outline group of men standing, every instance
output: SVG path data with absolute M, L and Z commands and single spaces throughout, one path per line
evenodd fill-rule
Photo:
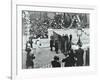
M 84 65 L 84 61 L 83 54 L 84 56 L 84 51 L 81 47 L 80 45 L 79 49 L 76 50 L 70 49 L 66 55 L 64 56 L 66 57 L 61 60 L 60 61 L 58 56 L 54 56 L 54 60 L 52 62 L 51 60 L 52 67 L 62 67 L 61 64 L 64 63 L 64 67 L 68 67 L 79 66 L 89 66 L 89 47 L 86 51 L 86 56 L 85 63 Z M 87 55 L 88 55 L 88 56 L 87 57 Z
M 55 48 L 55 50 L 57 54 L 59 49 L 60 49 L 62 53 L 66 53 L 67 52 L 71 49 L 72 45 L 72 35 L 70 33 L 69 37 L 66 33 L 66 35 L 61 35 L 63 36 L 58 35 L 58 38 L 55 39 L 54 36 L 51 36 L 50 43 L 51 52 L 53 49 L 54 46 Z
M 84 54 L 85 52 L 83 48 L 82 50 L 82 45 L 79 45 L 77 44 L 79 48 L 75 50 L 72 49 L 72 36 L 71 33 L 68 37 L 68 35 L 63 36 L 65 35 L 62 36 L 58 35 L 58 39 L 55 40 L 53 35 L 52 37 L 51 35 L 50 46 L 52 52 L 53 50 L 53 46 L 55 49 L 55 51 L 58 55 L 58 50 L 62 51 L 60 52 L 64 54 L 65 58 L 63 59 L 61 60 L 63 61 L 59 61 L 59 57 L 58 56 L 54 56 L 54 60 L 52 62 L 51 60 L 52 67 L 61 67 L 61 63 L 65 63 L 64 64 L 65 67 L 78 66 L 84 66 Z M 89 47 L 86 51 L 86 58 L 85 62 L 86 64 L 85 65 L 89 66 L 89 54 L 88 56 L 89 52 Z
M 64 67 L 80 66 L 84 66 L 84 60 L 83 55 L 84 57 L 84 51 L 85 53 L 84 49 L 80 48 L 82 47 L 82 45 L 80 46 L 79 44 L 79 48 L 77 50 L 73 50 L 72 47 L 72 37 L 71 33 L 68 37 L 68 35 L 61 35 L 63 36 L 58 35 L 58 37 L 56 40 L 54 36 L 51 36 L 50 45 L 50 50 L 53 51 L 53 46 L 55 49 L 56 54 L 59 54 L 59 49 L 61 52 L 65 57 L 60 61 L 59 62 L 59 57 L 58 56 L 54 56 L 54 60 L 52 61 L 51 59 L 51 63 L 52 67 L 61 67 L 61 63 L 64 63 Z M 26 47 L 25 51 L 27 52 L 26 59 L 26 68 L 32 67 L 33 68 L 34 68 L 34 64 L 33 59 L 35 59 L 35 58 L 34 54 L 31 54 L 31 53 L 33 46 L 32 47 L 33 43 L 32 39 L 28 39 L 30 40 L 26 43 Z M 86 51 L 86 56 L 87 54 L 86 59 L 86 65 L 89 66 L 89 47 Z M 38 42 L 38 41 L 39 40 L 35 41 Z

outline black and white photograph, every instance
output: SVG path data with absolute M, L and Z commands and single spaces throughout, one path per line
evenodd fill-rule
M 90 14 L 88 13 L 64 12 L 59 12 L 41 11 L 23 10 L 21 11 L 22 27 L 22 52 L 22 69 L 30 69 L 49 68 L 59 68 L 66 67 L 64 68 L 73 67 L 79 67 L 90 66 L 90 31 L 89 33 L 90 27 Z
M 96 61 L 97 57 L 96 50 L 96 41 L 97 43 L 96 36 L 96 11 L 95 7 L 91 6 L 72 5 L 56 4 L 43 4 L 19 2 L 17 4 L 16 1 L 14 5 L 13 3 L 12 22 L 12 74 L 13 80 L 35 79 L 42 78 L 46 78 L 66 76 L 73 76 L 77 75 L 77 76 L 90 74 L 95 73 L 97 68 Z
M 69 79 L 76 80 L 81 79 L 86 80 L 95 79 L 96 75 L 94 78 L 93 74 L 95 74 L 98 72 L 97 57 L 99 57 L 97 53 L 99 52 L 99 48 L 97 48 L 98 43 L 97 42 L 99 41 L 97 35 L 97 7 L 93 5 L 89 5 L 85 4 L 81 5 L 81 4 L 75 1 L 74 4 L 69 2 L 65 0 L 66 1 L 48 0 L 52 3 L 39 1 L 40 2 L 35 2 L 32 0 L 12 0 L 11 11 L 11 77 L 9 77 L 13 80 L 37 80 L 44 79 L 42 80 L 55 79 L 59 80 L 64 79 Z M 4 32 L 5 30 L 9 31 L 5 27 L 5 29 L 0 30 Z M 8 51 L 5 46 L 3 51 L 7 51 Z M 8 39 L 5 35 L 5 40 L 8 41 Z M 91 0 L 90 2 L 82 1 L 87 3 L 91 3 Z M 3 16 L 4 20 L 6 17 Z M 4 40 L 3 38 L 2 36 L 2 40 Z M 7 55 L 4 57 L 8 57 Z M 87 77 L 85 78 L 86 75 Z M 78 77 L 76 78 L 73 77 Z

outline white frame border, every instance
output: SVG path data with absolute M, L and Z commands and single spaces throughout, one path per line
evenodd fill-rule
M 65 6 L 67 5 L 56 4 L 56 5 L 54 4 L 43 4 L 39 3 L 38 5 L 35 3 L 27 3 L 23 2 L 25 3 L 18 1 L 20 2 L 13 2 L 12 5 L 12 18 L 11 16 L 12 20 L 12 52 L 11 57 L 12 55 L 12 61 L 11 59 L 12 63 L 12 67 L 11 71 L 12 79 L 18 79 L 22 78 L 21 79 L 27 78 L 31 78 L 46 77 L 52 77 L 58 75 L 56 76 L 60 76 L 64 74 L 64 76 L 69 75 L 73 75 L 71 74 L 75 75 L 79 74 L 78 75 L 91 73 L 95 73 L 96 71 L 96 56 L 97 55 L 91 56 L 95 58 L 92 59 L 95 60 L 92 62 L 94 62 L 92 67 L 85 67 L 83 70 L 83 67 L 79 68 L 80 67 L 72 68 L 68 68 L 66 71 L 65 68 L 60 68 L 59 70 L 58 68 L 51 70 L 53 69 L 40 69 L 34 70 L 36 69 L 32 70 L 25 70 L 24 72 L 22 71 L 20 75 L 19 73 L 18 75 L 17 70 L 20 70 L 16 67 L 18 67 L 16 55 L 17 53 L 17 49 L 18 45 L 15 44 L 19 44 L 17 42 L 17 38 L 19 34 L 16 33 L 18 33 L 16 25 L 18 25 L 18 22 L 15 20 L 19 19 L 15 16 L 17 16 L 16 10 L 17 12 L 17 6 L 28 5 L 28 6 L 32 6 L 32 5 L 34 6 L 47 7 L 47 6 L 48 5 L 48 7 L 54 7 L 56 6 L 57 9 L 57 7 L 62 8 L 68 8 L 68 6 L 70 10 L 71 8 L 75 9 L 76 7 L 77 11 L 79 9 L 85 9 L 90 10 L 90 14 L 91 13 L 93 17 L 91 18 L 93 19 L 91 23 L 92 23 L 92 26 L 96 26 L 96 20 L 95 22 L 96 18 L 96 8 L 93 6 L 84 6 L 86 7 L 82 6 L 69 5 Z M 95 55 L 96 54 L 96 46 L 94 44 L 96 41 L 94 37 L 96 36 L 95 33 L 97 33 L 93 30 L 97 27 L 92 27 L 94 28 L 90 28 L 90 32 L 92 32 L 91 35 L 93 36 L 90 36 L 90 40 L 91 38 L 92 40 L 90 44 L 90 46 L 94 46 L 93 49 L 94 47 L 93 51 Z M 70 69 L 76 72 L 71 72 L 70 70 L 70 74 L 68 69 Z M 22 74 L 24 73 L 28 73 L 28 77 L 27 75 L 26 77 L 27 74 Z M 31 73 L 35 73 L 35 75 L 33 74 Z M 62 12 L 61 10 L 60 12 Z M 67 70 L 67 74 L 66 72 Z M 62 69 L 62 72 L 61 70 Z M 32 76 L 33 75 L 35 76 Z

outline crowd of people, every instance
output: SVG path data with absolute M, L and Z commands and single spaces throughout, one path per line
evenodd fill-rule
M 46 38 L 47 40 L 48 36 L 48 26 L 43 24 L 41 25 L 35 24 L 34 26 L 30 28 L 30 35 L 32 35 L 33 39 L 36 39 L 40 37 L 41 39 L 45 39 Z
M 82 27 L 84 27 L 84 26 L 89 24 L 88 21 L 88 20 L 87 14 L 77 14 L 73 13 L 75 14 L 69 13 L 57 14 L 53 13 L 55 14 L 53 19 L 49 19 L 51 18 L 47 16 L 45 17 L 42 18 L 44 19 L 38 18 L 40 19 L 31 19 L 31 17 L 28 17 L 29 21 L 28 25 L 29 24 L 31 24 L 31 26 L 29 32 L 30 34 L 28 35 L 32 35 L 26 43 L 26 48 L 25 50 L 27 54 L 26 57 L 27 55 L 26 62 L 26 68 L 32 67 L 33 69 L 34 67 L 34 60 L 36 57 L 35 58 L 34 53 L 32 55 L 31 52 L 33 48 L 33 41 L 31 40 L 39 38 L 41 39 L 48 38 L 48 30 L 49 28 L 54 29 L 61 29 L 70 27 L 71 28 L 76 28 L 78 27 L 77 22 L 78 24 L 80 20 L 82 25 L 82 22 L 83 22 L 83 25 Z M 51 59 L 51 63 L 52 67 L 61 67 L 61 63 L 65 63 L 64 64 L 65 67 L 74 66 L 83 66 L 84 64 L 83 56 L 86 51 L 86 59 L 85 63 L 87 63 L 84 65 L 89 65 L 89 48 L 85 51 L 86 50 L 82 49 L 82 44 L 80 40 L 80 38 L 78 41 L 76 45 L 80 46 L 79 47 L 77 50 L 73 50 L 72 47 L 73 43 L 72 42 L 72 37 L 71 33 L 70 35 L 65 34 L 67 35 L 58 35 L 58 38 L 54 39 L 56 38 L 52 35 L 50 39 L 50 48 L 51 52 L 54 51 L 53 49 L 55 49 L 55 52 L 57 54 L 62 53 L 65 57 L 65 58 L 61 60 L 63 61 L 59 61 L 59 57 L 58 56 L 54 56 L 54 60 L 52 61 Z M 35 42 L 37 46 L 37 52 L 39 48 L 39 46 L 40 46 L 42 45 L 38 42 L 40 41 L 38 40 Z M 23 20 L 23 22 L 28 22 L 27 20 Z M 24 24 L 23 26 L 28 23 L 24 23 L 26 24 L 23 23 Z M 78 19 L 79 17 L 80 19 L 79 21 Z M 25 19 L 25 18 L 26 17 L 22 18 Z M 34 16 L 33 13 L 32 15 Z M 84 22 L 85 21 L 86 21 L 88 22 Z
M 68 14 L 70 13 L 57 14 L 53 13 L 55 14 L 53 19 L 50 19 L 47 15 L 45 18 L 44 16 L 42 20 L 41 18 L 35 19 L 33 18 L 32 20 L 30 16 L 29 19 L 29 23 L 31 26 L 30 30 L 30 34 L 33 35 L 33 38 L 36 39 L 40 37 L 41 39 L 48 38 L 48 30 L 49 28 L 56 29 L 69 28 L 67 27 L 76 28 L 77 26 L 78 20 L 76 16 L 78 15 L 82 23 L 83 22 L 83 24 L 81 23 L 83 27 L 88 27 L 85 25 L 88 25 L 88 22 L 84 22 L 84 21 L 88 20 L 87 19 L 87 17 L 84 17 L 86 14 L 71 14 L 72 13 Z M 23 20 L 23 25 L 24 24 L 23 26 L 27 25 L 25 23 L 24 25 L 25 21 L 28 22 L 26 21 L 28 20 Z M 83 16 L 81 15 L 85 15 Z M 86 20 L 84 20 L 85 18 Z
M 58 38 L 55 39 L 54 36 L 51 36 L 50 42 L 50 46 L 51 50 L 51 52 L 54 46 L 55 48 L 56 53 L 58 53 L 58 47 L 60 49 L 62 53 L 68 52 L 71 48 L 72 44 L 72 35 L 70 34 L 68 38 L 68 35 L 61 35 L 63 36 L 58 35 Z
M 63 36 L 65 35 L 60 36 L 59 34 L 58 39 L 54 39 L 56 38 L 53 36 L 51 36 L 50 43 L 50 50 L 51 52 L 55 51 L 56 56 L 54 56 L 54 60 L 51 60 L 51 66 L 54 67 L 62 67 L 61 65 L 63 62 L 64 66 L 65 67 L 80 66 L 89 66 L 90 62 L 89 64 L 89 49 L 88 47 L 86 51 L 83 49 L 82 50 L 82 45 L 80 45 L 76 44 L 80 47 L 79 48 L 75 50 L 73 49 L 72 48 L 72 36 L 71 33 L 68 37 L 68 35 Z M 26 47 L 26 49 L 25 50 L 27 54 L 26 57 L 26 68 L 30 68 L 28 67 L 34 68 L 34 60 L 36 57 L 35 58 L 34 53 L 31 53 L 31 52 L 33 48 L 33 42 L 31 37 L 28 42 L 27 40 Z M 59 56 L 56 55 L 59 54 L 63 54 L 65 57 L 61 60 L 59 60 Z M 39 43 L 39 40 L 36 40 L 35 44 L 39 45 L 37 47 L 41 46 L 41 43 Z M 84 59 L 84 55 L 86 52 L 85 58 L 85 60 Z M 39 49 L 37 49 L 36 54 L 38 50 Z M 85 65 L 84 62 L 84 60 L 85 61 Z
M 65 58 L 61 60 L 63 61 L 59 61 L 59 57 L 58 56 L 54 56 L 54 59 L 51 63 L 53 68 L 54 67 L 61 67 L 61 63 L 65 63 L 64 64 L 65 67 L 78 66 L 89 66 L 89 49 L 88 47 L 86 51 L 83 49 L 82 50 L 82 45 L 83 44 L 79 43 L 79 39 L 76 45 L 80 46 L 79 47 L 79 48 L 74 50 L 73 48 L 72 50 L 72 35 L 67 36 L 69 35 L 67 35 L 63 36 L 65 35 L 61 36 L 59 34 L 58 39 L 59 40 L 55 40 L 53 36 L 51 36 L 50 45 L 50 49 L 52 52 L 54 47 L 55 49 L 56 54 L 57 54 L 61 53 L 57 51 L 60 50 L 61 52 L 65 57 Z M 84 55 L 86 53 L 85 57 L 85 61 L 84 59 Z

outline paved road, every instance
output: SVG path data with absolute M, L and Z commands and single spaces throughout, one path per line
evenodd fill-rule
M 34 61 L 34 67 L 37 68 L 44 68 L 51 67 L 50 62 L 54 59 L 52 58 L 56 55 L 59 56 L 61 62 L 61 60 L 65 57 L 59 50 L 59 54 L 56 54 L 55 51 L 53 51 L 51 52 L 49 48 L 40 48 L 39 53 L 35 53 L 35 49 L 33 49 L 32 54 L 33 52 L 36 58 L 32 61 Z M 23 67 L 25 70 L 26 66 L 26 64 L 25 66 L 26 62 L 26 53 L 23 49 Z M 63 65 L 63 64 L 62 63 L 62 65 Z

